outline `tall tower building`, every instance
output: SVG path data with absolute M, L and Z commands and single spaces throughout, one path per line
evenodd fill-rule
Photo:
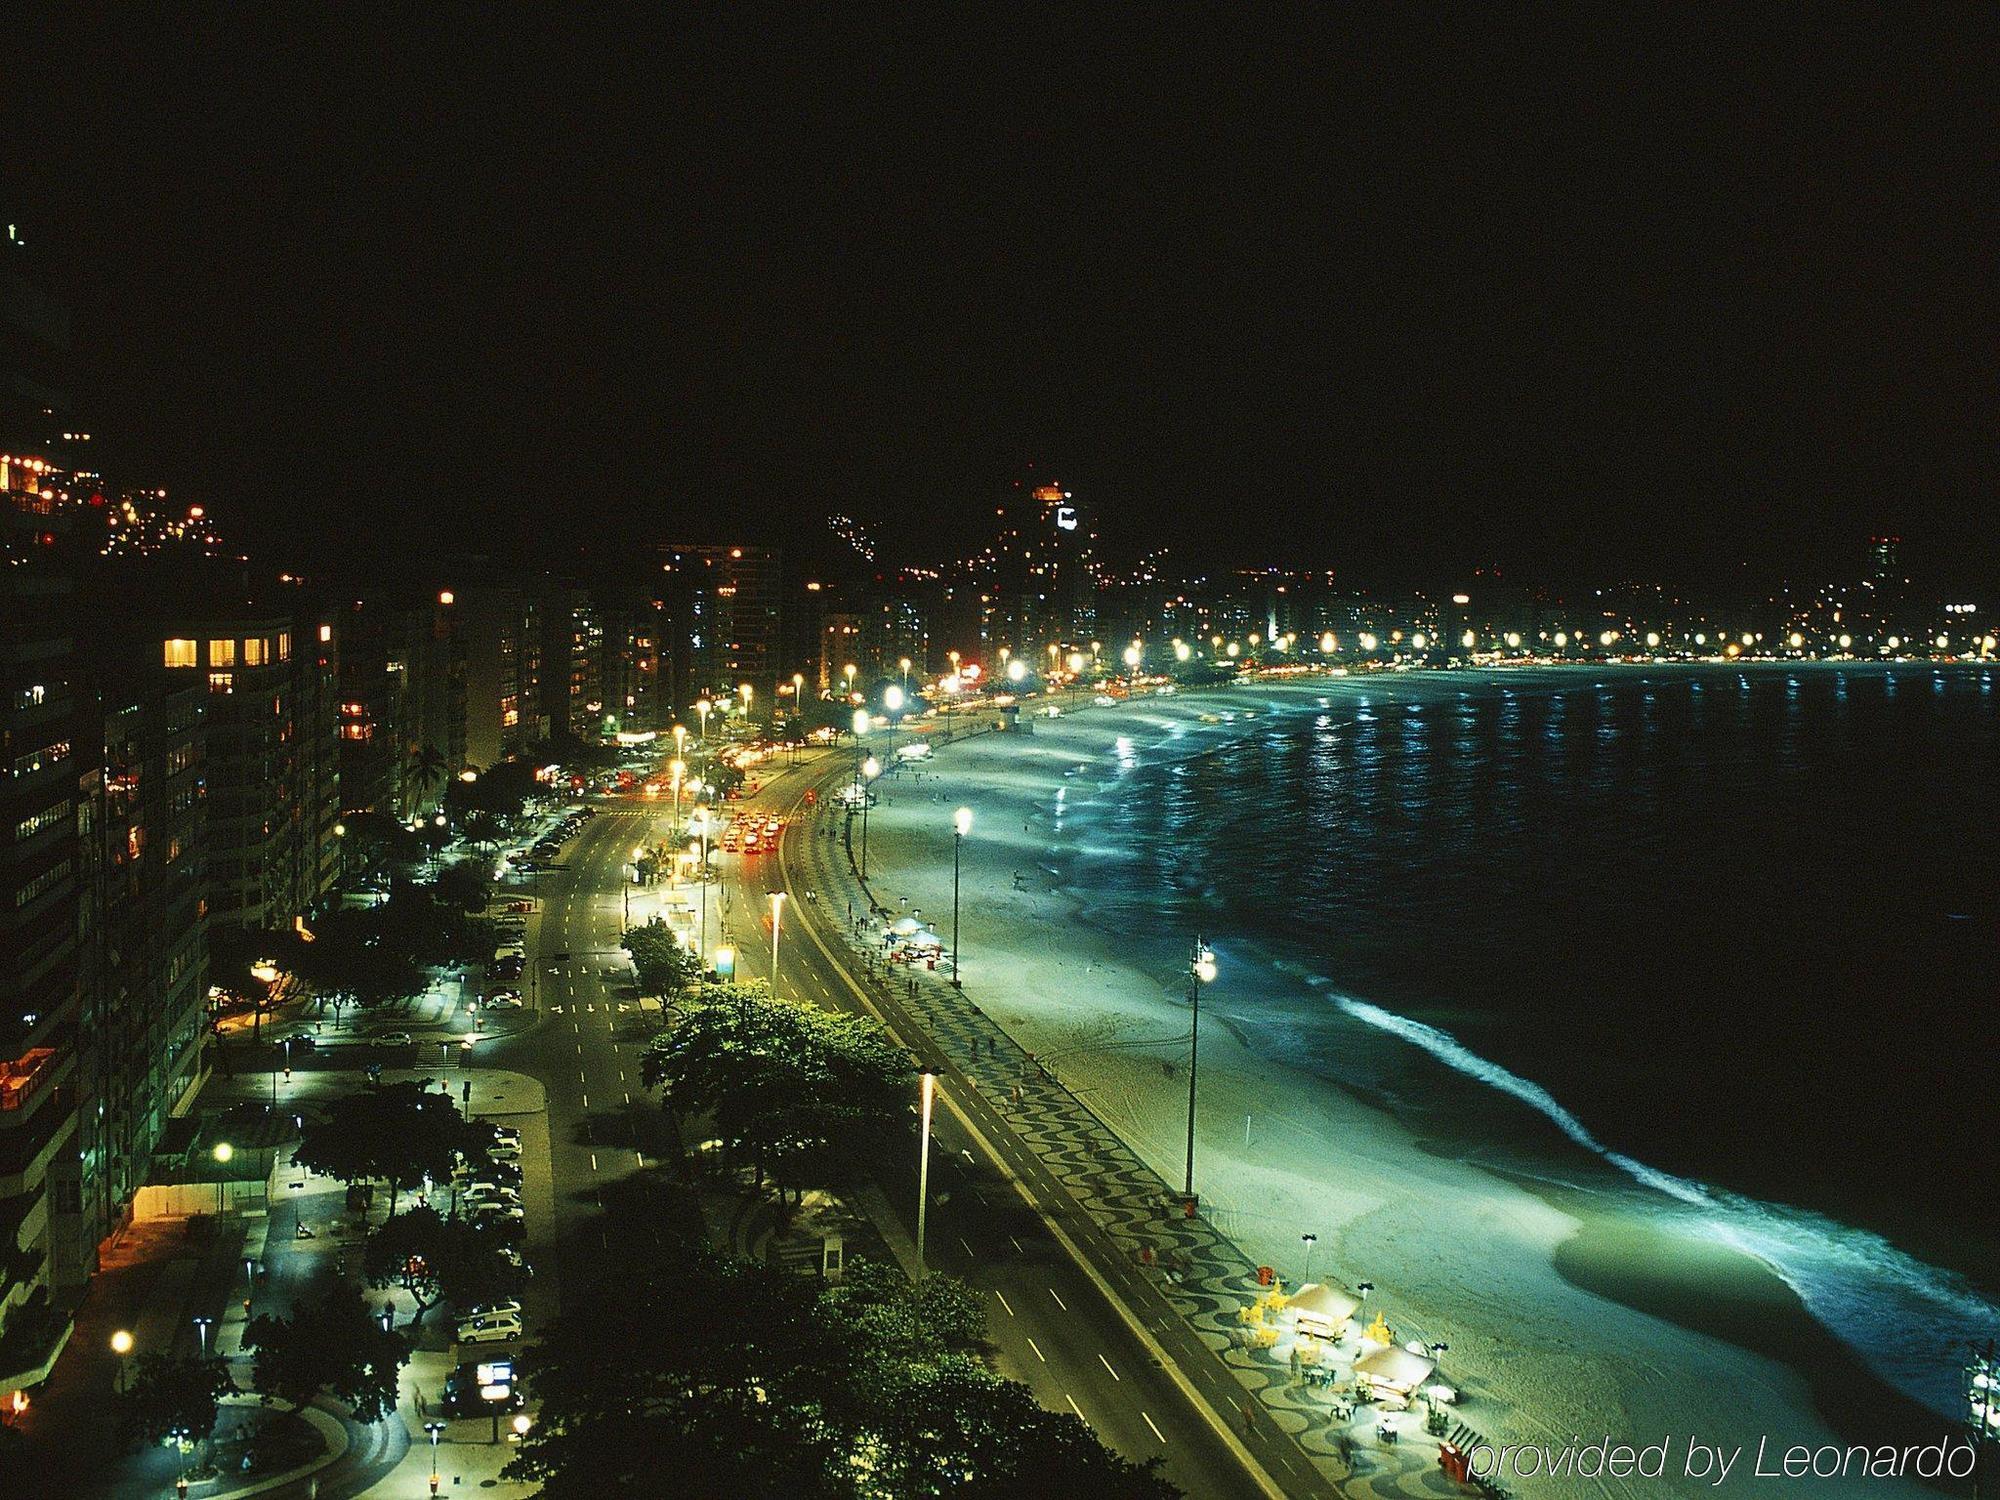
M 1089 507 L 1060 483 L 1020 484 L 1009 501 L 997 508 L 998 531 L 983 560 L 987 576 L 984 632 L 988 648 L 1005 646 L 1020 656 L 1038 659 L 1048 647 L 1090 642 L 1097 630 L 1096 529 Z
M 701 695 L 734 694 L 746 683 L 752 690 L 751 709 L 754 716 L 768 719 L 775 705 L 783 647 L 782 621 L 781 554 L 777 549 L 744 545 L 674 544 L 662 547 L 663 602 L 674 651 L 675 681 L 674 706 L 682 716 Z

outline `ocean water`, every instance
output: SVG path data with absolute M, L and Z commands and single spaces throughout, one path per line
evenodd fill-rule
M 2000 675 L 1989 669 L 1811 665 L 1467 674 L 1344 683 L 1301 712 L 1237 694 L 1235 713 L 1160 745 L 1120 745 L 1114 788 L 1069 798 L 1071 879 L 1097 920 L 1127 929 L 1205 933 L 1225 960 L 1210 1003 L 1253 1043 L 1374 1097 L 1472 1158 L 1608 1194 L 1759 1255 L 1799 1292 L 1810 1310 L 1905 1390 L 1957 1416 L 1958 1341 L 2000 1330 L 2000 1169 Z

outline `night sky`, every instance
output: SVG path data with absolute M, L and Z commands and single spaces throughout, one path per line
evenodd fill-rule
M 581 31 L 521 9 L 452 10 L 456 31 L 303 30 L 217 17 L 18 36 L 10 50 L 5 197 L 77 316 L 81 407 L 117 473 L 209 501 L 235 535 L 298 560 L 468 545 L 561 550 L 637 537 L 799 540 L 836 508 L 871 521 L 894 557 L 939 559 L 1031 462 L 1097 503 L 1113 554 L 1166 540 L 1208 562 L 1274 559 L 1421 579 L 1488 560 L 1534 574 L 1587 568 L 1685 577 L 1732 562 L 1854 565 L 1870 531 L 1900 531 L 1916 555 L 1978 578 L 1996 574 L 1996 11 L 1968 5 L 1741 21 L 1716 11 L 1599 11 L 1618 28 L 1504 29 L 1445 9 L 1303 32 L 1280 12 L 1135 12 L 1130 31 L 936 12 L 927 26 L 854 12 L 839 29 L 745 11 L 598 11 Z

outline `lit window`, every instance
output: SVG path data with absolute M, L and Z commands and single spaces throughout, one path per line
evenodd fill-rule
M 208 644 L 209 656 L 209 666 L 214 667 L 234 666 L 236 659 L 236 642 L 232 639 L 211 639 Z
M 191 668 L 198 665 L 197 654 L 197 643 L 191 639 L 169 639 L 164 642 L 163 663 L 166 668 Z
M 320 643 L 324 644 L 330 642 L 332 634 L 331 626 L 327 624 L 321 624 L 318 628 L 318 638 Z
M 291 642 L 289 632 L 281 632 L 277 638 L 277 660 L 282 662 L 288 661 L 291 653 Z
M 233 693 L 233 673 L 227 672 L 211 672 L 208 677 L 210 694 L 228 694 Z
M 262 666 L 267 664 L 269 657 L 269 641 L 264 638 L 246 638 L 242 643 L 242 661 L 245 666 Z

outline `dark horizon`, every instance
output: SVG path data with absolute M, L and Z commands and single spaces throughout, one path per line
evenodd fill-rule
M 1493 562 L 1530 579 L 1851 573 L 1871 533 L 1901 534 L 1912 567 L 1973 587 L 2000 573 L 1994 494 L 1991 81 L 1980 74 L 2000 21 L 1959 11 L 1894 27 L 1657 15 L 1606 32 L 1464 23 L 1445 37 L 1410 19 L 1275 41 L 1009 33 L 1004 22 L 871 35 L 703 18 L 666 36 L 514 30 L 368 41 L 233 20 L 24 37 L 40 83 L 10 100 L 17 161 L 4 192 L 77 325 L 76 401 L 114 474 L 209 503 L 229 535 L 281 564 L 497 549 L 560 558 L 673 533 L 837 547 L 822 518 L 840 510 L 872 524 L 892 561 L 935 561 L 966 550 L 982 514 L 1031 463 L 1091 499 L 1114 558 L 1165 544 L 1204 563 L 1330 566 L 1351 582 L 1445 577 Z

